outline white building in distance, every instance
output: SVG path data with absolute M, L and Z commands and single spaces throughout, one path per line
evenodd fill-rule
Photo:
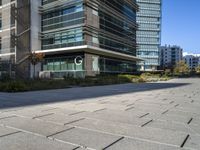
M 194 71 L 199 65 L 200 67 L 200 55 L 196 54 L 191 54 L 189 55 L 185 55 L 184 58 L 185 61 L 188 66 L 189 66 L 190 70 Z
M 160 53 L 160 69 L 164 70 L 167 69 L 173 69 L 176 64 L 182 60 L 183 60 L 183 49 L 181 47 L 177 46 L 164 45 L 166 46 L 161 46 L 159 51 Z

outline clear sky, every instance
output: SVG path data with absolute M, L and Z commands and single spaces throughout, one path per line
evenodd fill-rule
M 182 47 L 183 48 L 185 52 L 194 53 L 200 53 L 200 0 L 163 0 L 163 12 L 162 17 L 163 15 L 162 22 L 162 45 L 168 44 L 173 45 L 178 45 Z

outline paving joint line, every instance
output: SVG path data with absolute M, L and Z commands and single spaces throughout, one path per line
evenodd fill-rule
M 14 109 L 2 111 L 2 113 L 10 112 L 14 112 L 19 110 L 23 110 L 25 108 L 20 108 L 18 109 Z
M 110 102 L 108 101 L 103 101 L 105 102 L 100 102 L 100 104 L 106 104 Z
M 57 108 L 50 108 L 48 109 L 42 110 L 42 112 L 44 112 L 54 110 L 59 109 Z
M 151 113 L 147 113 L 143 115 L 138 118 L 142 118 L 149 115 Z
M 24 133 L 22 132 L 29 134 L 37 136 L 44 138 L 46 138 L 50 140 L 56 141 L 68 144 L 75 146 L 81 147 L 83 146 L 73 143 L 67 142 L 62 140 L 56 139 L 52 137 L 48 136 L 50 137 L 43 135 L 39 134 L 25 130 L 13 127 L 9 126 L 8 126 L 1 124 L 0 125 L 3 125 L 5 127 L 12 129 L 19 130 L 18 133 L 21 133 L 19 132 Z M 89 150 L 94 150 L 96 149 L 86 148 Z M 76 127 L 71 127 L 73 128 L 68 128 L 68 130 L 75 128 Z M 63 132 L 68 131 L 66 130 L 64 131 L 63 129 Z
M 9 116 L 1 118 L 0 119 L 1 120 L 11 118 L 18 117 L 15 115 L 11 115 L 13 116 Z
M 97 112 L 102 111 L 108 109 L 106 108 L 102 108 L 104 109 L 99 109 L 92 112 Z
M 22 132 L 23 134 L 23 132 L 26 133 L 37 136 L 41 137 L 46 138 L 46 136 L 38 133 L 36 133 L 22 129 L 10 126 L 4 124 L 0 124 L 3 125 L 5 127 L 12 129 L 18 130 Z
M 78 148 L 83 148 L 85 147 L 79 144 L 69 142 L 58 139 L 51 137 L 48 138 L 48 139 L 59 142 L 72 145 L 75 146 L 77 147 L 75 148 L 80 147 Z M 87 150 L 97 150 L 95 149 L 94 149 L 87 147 Z
M 1 135 L 0 138 L 8 136 L 19 133 L 21 133 L 21 131 L 15 131 L 17 132 L 8 133 L 10 134 Z
M 41 118 L 47 116 L 53 115 L 55 113 L 48 113 L 50 114 L 46 114 L 33 117 L 32 119 L 36 119 Z
M 104 148 L 101 150 L 105 150 L 117 143 L 123 139 L 125 138 L 123 137 L 122 137 L 118 139 Z
M 153 119 L 141 125 L 141 127 L 143 127 L 147 125 L 152 122 L 153 122 Z
M 80 146 L 77 147 L 71 150 L 76 150 L 82 147 Z
M 162 112 L 162 114 L 166 114 L 169 110 L 165 110 L 167 111 Z
M 67 123 L 64 123 L 64 125 L 68 125 L 76 122 L 78 122 L 86 119 L 84 118 L 80 118 L 82 119 L 78 119 Z
M 136 107 L 130 107 L 126 109 L 124 110 L 127 111 L 128 111 L 135 108 Z
M 129 101 L 130 100 L 124 100 L 120 102 L 122 103 L 122 104 Z
M 96 129 L 92 129 L 84 127 L 78 126 L 73 126 L 76 128 L 82 129 L 86 130 L 100 133 L 107 134 L 120 137 L 120 136 L 123 137 L 132 139 L 137 140 L 141 140 L 141 141 L 153 143 L 157 144 L 168 145 L 166 146 L 180 147 L 179 145 L 175 145 L 166 143 L 158 142 L 160 141 L 151 140 L 143 138 L 135 137 L 122 134 L 118 133 L 120 134 L 116 133 L 112 133 L 105 131 L 98 130 Z M 149 127 L 152 128 L 154 127 Z
M 188 126 L 193 120 L 193 118 L 192 118 L 187 122 Z
M 74 113 L 68 115 L 71 116 L 76 115 L 82 113 L 87 112 L 85 111 L 81 111 Z
M 189 133 L 184 140 L 180 147 L 183 148 L 190 136 Z
M 177 104 L 173 107 L 177 107 L 181 104 Z
M 54 136 L 63 132 L 64 132 L 74 129 L 76 127 L 70 127 L 70 128 L 60 131 L 50 135 L 46 136 L 48 138 Z
M 130 104 L 126 105 L 127 107 L 135 105 L 135 103 Z

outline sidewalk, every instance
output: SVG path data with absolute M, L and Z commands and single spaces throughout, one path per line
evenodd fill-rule
M 41 91 L 22 93 L 0 93 L 0 150 L 81 150 L 85 149 L 94 150 L 195 150 L 200 150 L 200 144 L 200 79 L 194 79 L 177 79 L 166 82 L 137 84 L 128 84 L 92 87 L 64 89 L 58 90 Z

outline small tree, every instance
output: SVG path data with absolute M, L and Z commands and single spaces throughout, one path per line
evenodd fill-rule
M 200 64 L 199 66 L 195 68 L 196 73 L 199 74 L 200 74 Z
M 183 61 L 181 61 L 177 63 L 174 69 L 174 74 L 179 75 L 184 75 L 189 73 L 190 72 L 189 69 L 188 65 Z
M 34 68 L 34 73 L 33 78 L 35 78 L 35 67 L 40 61 L 41 63 L 45 55 L 43 54 L 45 53 L 36 53 L 34 52 L 30 54 L 29 59 Z

